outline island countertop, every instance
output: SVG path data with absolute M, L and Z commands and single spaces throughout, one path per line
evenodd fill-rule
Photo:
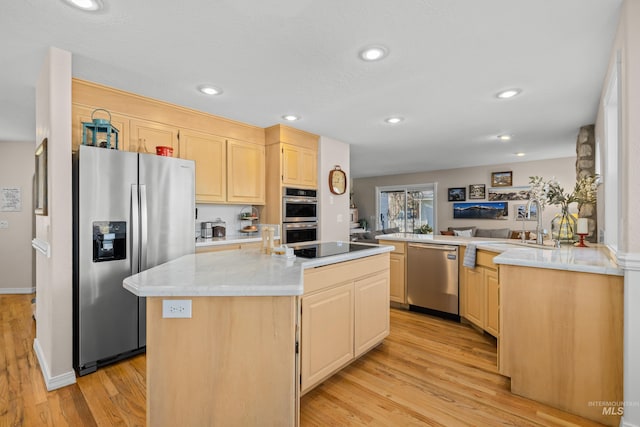
M 320 258 L 311 259 L 298 257 L 292 258 L 264 254 L 258 249 L 233 250 L 220 252 L 189 254 L 123 279 L 124 288 L 136 295 L 143 297 L 166 296 L 281 296 L 302 295 L 304 290 L 303 281 L 303 270 L 385 253 L 393 251 L 393 246 L 377 245 L 368 245 L 368 249 Z
M 464 246 L 473 245 L 477 248 L 499 253 L 493 260 L 497 264 L 531 267 L 610 275 L 623 276 L 623 270 L 619 268 L 609 252 L 608 248 L 602 245 L 591 244 L 586 248 L 580 248 L 570 245 L 557 248 L 550 247 L 544 249 L 522 244 L 516 239 L 507 239 L 449 236 L 439 236 L 404 233 L 385 234 L 376 237 L 381 240 L 441 244 Z

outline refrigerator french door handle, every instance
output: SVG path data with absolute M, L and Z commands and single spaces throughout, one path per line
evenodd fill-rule
M 138 185 L 132 183 L 131 190 L 131 209 L 130 228 L 131 232 L 130 241 L 131 275 L 135 274 L 139 272 L 139 229 L 140 225 L 139 220 L 139 196 Z
M 148 215 L 146 189 L 146 185 L 142 184 L 138 187 L 140 187 L 140 247 L 140 271 L 143 271 L 147 269 L 147 254 L 148 232 Z

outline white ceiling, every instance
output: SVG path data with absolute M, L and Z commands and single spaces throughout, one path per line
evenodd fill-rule
M 290 112 L 303 116 L 291 126 L 351 144 L 351 176 L 360 177 L 572 156 L 579 126 L 595 122 L 597 106 L 611 49 L 621 0 L 180 0 L 103 0 L 106 9 L 96 14 L 74 10 L 61 0 L 0 0 L 0 141 L 35 141 L 35 83 L 49 45 L 73 52 L 73 76 L 263 127 L 285 122 L 280 117 Z M 357 59 L 361 46 L 380 43 L 390 50 L 389 56 L 381 62 L 367 63 Z M 225 90 L 221 96 L 206 97 L 195 90 L 200 83 L 210 83 Z M 511 87 L 523 88 L 523 94 L 510 100 L 497 100 L 496 92 Z M 400 125 L 387 125 L 383 120 L 394 113 L 406 118 Z M 505 133 L 514 135 L 511 143 L 499 142 L 495 136 Z M 528 155 L 520 158 L 513 154 L 520 151 Z

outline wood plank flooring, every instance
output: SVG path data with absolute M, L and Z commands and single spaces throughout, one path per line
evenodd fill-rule
M 599 424 L 514 395 L 509 392 L 509 380 L 497 374 L 495 339 L 480 334 L 467 326 L 415 313 L 391 309 L 391 335 L 379 346 L 301 398 L 301 426 L 312 426 L 595 426 Z M 35 331 L 30 305 L 31 295 L 0 295 L 0 426 L 145 426 L 145 356 L 141 355 L 80 378 L 76 384 L 47 393 L 32 347 Z

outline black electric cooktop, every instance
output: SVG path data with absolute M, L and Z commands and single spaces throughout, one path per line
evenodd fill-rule
M 343 242 L 330 242 L 326 243 L 321 243 L 304 245 L 294 248 L 294 255 L 305 258 L 318 258 L 344 254 L 366 249 L 371 249 L 373 246 Z

